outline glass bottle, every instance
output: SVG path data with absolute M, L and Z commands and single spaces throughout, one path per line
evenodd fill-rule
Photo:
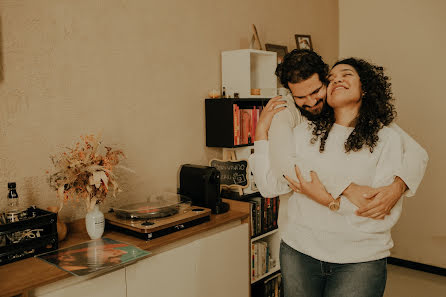
M 19 197 L 16 190 L 16 184 L 15 182 L 12 182 L 8 183 L 8 198 L 7 207 L 5 212 L 6 222 L 9 223 L 18 221 L 24 217 L 24 211 L 21 209 L 20 204 Z

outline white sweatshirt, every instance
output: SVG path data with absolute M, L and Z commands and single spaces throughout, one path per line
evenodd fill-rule
M 393 245 L 390 230 L 400 217 L 403 199 L 400 199 L 391 212 L 384 220 L 375 220 L 354 215 L 357 207 L 344 197 L 341 198 L 341 208 L 336 212 L 330 211 L 327 207 L 317 203 L 300 193 L 294 193 L 288 203 L 288 223 L 282 231 L 282 239 L 291 247 L 303 253 L 320 260 L 335 263 L 351 263 L 375 260 L 386 257 L 390 254 L 389 250 Z M 314 144 L 309 143 L 313 133 L 308 127 L 308 122 L 304 121 L 294 129 L 293 134 L 295 154 L 288 158 L 287 164 L 298 164 L 304 178 L 310 180 L 309 172 L 312 170 L 316 172 L 329 193 L 336 198 L 343 192 L 344 186 L 352 182 L 362 185 L 377 187 L 391 184 L 402 165 L 403 150 L 401 140 L 398 134 L 390 128 L 384 128 L 379 131 L 379 141 L 372 154 L 368 148 L 364 148 L 360 151 L 345 153 L 344 143 L 353 129 L 335 124 L 329 134 L 323 154 L 319 152 L 319 140 Z M 250 163 L 254 176 L 256 184 L 262 196 L 267 197 L 275 196 L 290 192 L 286 180 L 272 172 L 268 141 L 255 141 L 255 152 L 250 158 Z
M 295 156 L 293 133 L 293 129 L 302 122 L 307 120 L 300 115 L 300 113 L 295 106 L 294 100 L 290 94 L 284 97 L 288 107 L 284 110 L 275 115 L 268 134 L 269 140 L 272 169 L 277 176 L 281 176 L 285 172 L 289 173 L 290 169 L 288 158 Z M 392 123 L 389 127 L 395 131 L 400 135 L 403 146 L 403 162 L 402 166 L 396 175 L 400 177 L 406 184 L 408 188 L 405 194 L 406 198 L 415 195 L 417 189 L 420 184 L 425 172 L 428 160 L 428 154 L 419 144 L 396 124 Z M 338 186 L 346 188 L 350 183 L 349 181 L 344 185 Z M 294 176 L 294 172 L 290 173 Z

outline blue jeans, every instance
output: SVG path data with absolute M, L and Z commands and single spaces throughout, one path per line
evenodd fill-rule
M 280 248 L 280 261 L 282 276 L 283 291 L 285 297 L 383 297 L 387 276 L 387 258 L 366 262 L 342 264 L 332 263 L 321 261 L 301 253 L 295 250 L 282 241 Z

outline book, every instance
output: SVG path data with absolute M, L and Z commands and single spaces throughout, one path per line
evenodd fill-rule
M 239 145 L 240 143 L 240 112 L 239 107 L 237 104 L 233 104 L 233 108 L 234 134 L 234 145 Z
M 252 144 L 252 109 L 240 109 L 240 113 L 241 125 L 240 123 L 241 129 L 241 140 L 240 144 Z
M 90 241 L 69 247 L 42 254 L 36 257 L 74 275 L 79 276 L 86 275 L 95 272 L 116 268 L 126 263 L 132 262 L 152 254 L 135 246 L 108 238 L 103 238 Z

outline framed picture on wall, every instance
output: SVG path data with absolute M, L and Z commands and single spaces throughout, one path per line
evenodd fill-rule
M 265 44 L 265 47 L 267 51 L 277 52 L 277 62 L 278 64 L 282 63 L 284 56 L 288 53 L 287 46 L 278 45 L 272 44 Z
M 296 34 L 295 37 L 297 49 L 306 49 L 313 50 L 312 42 L 311 40 L 311 36 L 309 35 L 300 35 Z

